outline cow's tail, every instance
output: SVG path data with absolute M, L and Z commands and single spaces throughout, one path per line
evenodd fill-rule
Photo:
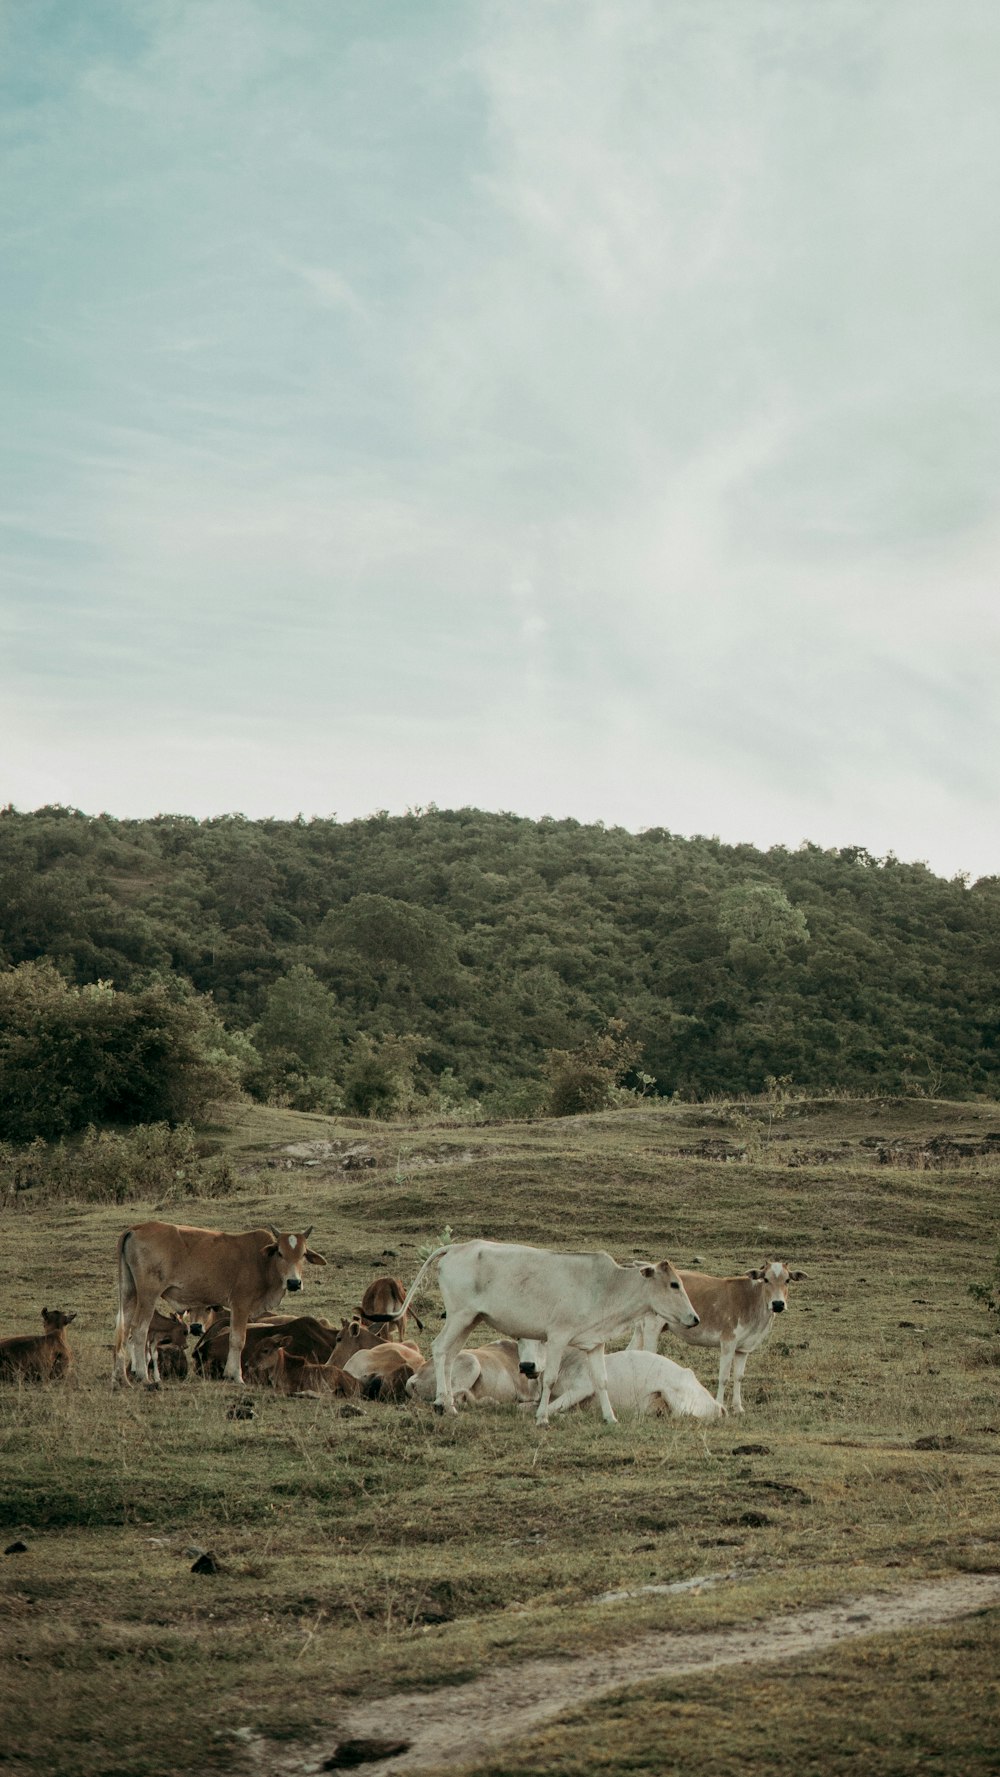
M 137 1302 L 137 1292 L 135 1278 L 128 1260 L 126 1247 L 131 1237 L 132 1230 L 125 1230 L 118 1239 L 117 1248 L 118 1310 L 116 1325 L 114 1349 L 117 1369 L 125 1343 L 126 1331 Z
M 451 1248 L 451 1243 L 444 1243 L 433 1250 L 425 1260 L 409 1288 L 399 1308 L 391 1313 L 365 1315 L 365 1321 L 384 1323 L 399 1321 L 410 1309 L 410 1305 L 429 1266 Z M 422 1326 L 418 1319 L 417 1323 L 422 1331 Z

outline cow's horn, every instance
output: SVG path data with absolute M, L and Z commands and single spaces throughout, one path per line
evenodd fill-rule
M 302 1239 L 307 1239 L 313 1230 L 314 1225 L 310 1225 L 307 1229 L 303 1231 Z
M 267 1225 L 275 1240 L 280 1242 L 281 1236 L 279 1230 L 276 1229 L 272 1223 Z

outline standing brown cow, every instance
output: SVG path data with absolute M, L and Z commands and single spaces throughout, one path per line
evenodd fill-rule
M 129 1375 L 145 1380 L 147 1332 L 158 1298 L 198 1313 L 220 1305 L 230 1308 L 229 1346 L 225 1377 L 242 1382 L 241 1358 L 248 1321 L 256 1315 L 276 1311 L 286 1290 L 295 1294 L 303 1289 L 302 1267 L 307 1263 L 324 1266 L 327 1260 L 307 1247 L 311 1227 L 300 1233 L 281 1233 L 272 1226 L 237 1235 L 153 1221 L 125 1230 L 118 1242 L 119 1309 L 115 1341 L 114 1381 L 126 1383 Z
M 777 1316 L 786 1310 L 789 1283 L 807 1279 L 805 1271 L 789 1271 L 781 1261 L 774 1260 L 744 1274 L 722 1277 L 684 1270 L 677 1272 L 700 1319 L 693 1328 L 680 1325 L 669 1329 L 689 1344 L 718 1349 L 720 1354 L 716 1401 L 720 1408 L 724 1406 L 727 1382 L 732 1379 L 732 1413 L 743 1413 L 741 1385 L 748 1356 L 765 1343 Z M 665 1323 L 653 1312 L 642 1319 L 629 1347 L 655 1351 Z

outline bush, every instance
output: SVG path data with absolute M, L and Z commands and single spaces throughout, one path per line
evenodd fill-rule
M 984 1307 L 990 1319 L 992 1331 L 1000 1336 L 1000 1244 L 994 1255 L 992 1275 L 985 1283 L 979 1282 L 968 1285 L 970 1294 Z
M 105 982 L 74 988 L 49 963 L 26 963 L 0 975 L 0 1077 L 4 1082 L 0 1107 L 0 1140 L 23 1144 L 39 1137 L 51 1141 L 93 1124 L 178 1123 L 201 1116 L 210 1100 L 237 1091 L 244 1064 L 238 1045 L 224 1030 L 211 1003 L 187 989 L 156 982 L 135 993 L 121 992 Z
M 361 1032 L 352 1044 L 343 1087 L 345 1109 L 352 1115 L 381 1118 L 407 1114 L 415 1108 L 414 1070 L 423 1042 L 417 1037 L 386 1037 L 376 1040 Z
M 590 1039 L 573 1051 L 548 1051 L 546 1070 L 549 1082 L 548 1111 L 554 1117 L 601 1111 L 611 1106 L 615 1090 L 627 1074 L 636 1067 L 641 1055 L 641 1045 L 628 1039 L 623 1021 L 615 1019 L 609 1021 L 606 1031 Z
M 7 1201 L 29 1191 L 48 1200 L 122 1203 L 138 1199 L 178 1196 L 219 1196 L 227 1194 L 237 1182 L 226 1160 L 208 1163 L 201 1154 L 194 1130 L 187 1124 L 172 1128 L 163 1122 L 125 1132 L 99 1131 L 90 1126 L 78 1139 L 49 1144 L 39 1138 L 20 1150 L 7 1143 L 0 1144 L 0 1188 Z

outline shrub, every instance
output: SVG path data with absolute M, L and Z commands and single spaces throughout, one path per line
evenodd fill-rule
M 552 1116 L 564 1116 L 604 1110 L 613 1102 L 613 1093 L 627 1074 L 635 1068 L 641 1055 L 641 1045 L 628 1039 L 624 1022 L 615 1018 L 609 1021 L 606 1031 L 589 1039 L 573 1051 L 549 1050 L 546 1069 L 549 1082 L 548 1111 Z
M 27 963 L 0 975 L 0 1074 L 4 1086 L 0 1107 L 0 1140 L 23 1144 L 39 1137 L 50 1141 L 94 1124 L 178 1123 L 200 1115 L 211 1099 L 237 1090 L 243 1065 L 230 1036 L 223 1030 L 211 1002 L 187 989 L 157 981 L 136 993 L 120 992 L 106 982 L 74 988 L 49 963 Z
M 23 1149 L 0 1143 L 0 1185 L 7 1200 L 29 1191 L 48 1200 L 121 1203 L 138 1199 L 179 1196 L 223 1196 L 235 1187 L 237 1181 L 226 1159 L 209 1162 L 203 1158 L 193 1129 L 187 1123 L 174 1128 L 160 1122 L 122 1133 L 90 1127 L 79 1137 L 50 1144 L 38 1138 Z

